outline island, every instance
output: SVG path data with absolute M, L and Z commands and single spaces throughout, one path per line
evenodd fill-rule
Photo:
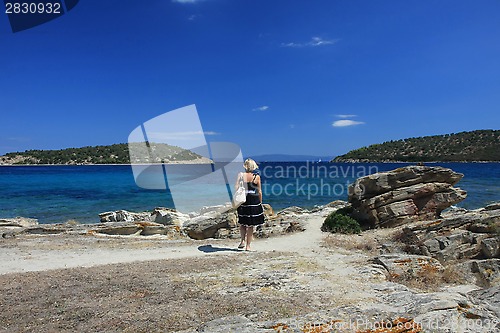
M 500 161 L 500 130 L 477 130 L 473 131 L 421 137 L 403 139 L 394 141 L 393 140 L 379 144 L 375 144 L 350 151 L 333 159 L 332 162 L 442 162 L 496 162 Z
M 210 159 L 204 157 L 189 150 L 176 146 L 160 143 L 151 143 L 147 142 L 145 147 L 144 143 L 124 143 L 108 145 L 94 146 L 90 146 L 78 148 L 69 148 L 57 150 L 27 150 L 23 152 L 16 152 L 8 153 L 0 157 L 0 165 L 83 165 L 106 164 L 165 163 L 183 163 L 187 164 L 206 163 L 213 163 Z M 130 149 L 144 150 L 144 158 L 130 161 Z

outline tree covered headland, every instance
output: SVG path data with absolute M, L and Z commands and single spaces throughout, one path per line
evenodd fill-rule
M 77 148 L 70 148 L 58 150 L 28 150 L 24 152 L 12 152 L 0 157 L 0 163 L 5 164 L 63 164 L 127 164 L 131 163 L 129 156 L 129 145 L 123 143 L 104 146 L 97 146 Z M 145 163 L 150 162 L 163 163 L 187 161 L 192 161 L 201 158 L 201 156 L 190 151 L 179 147 L 165 144 L 159 144 L 151 143 L 150 148 L 153 154 L 147 156 L 141 160 L 132 161 L 132 163 Z
M 394 161 L 409 162 L 429 162 L 433 161 L 454 162 L 495 161 L 500 161 L 500 130 L 476 130 L 476 131 L 412 138 L 385 142 L 381 144 L 376 144 L 350 151 L 346 154 L 337 157 L 332 161 L 337 162 L 351 162 L 355 161 L 364 162 L 390 162 Z

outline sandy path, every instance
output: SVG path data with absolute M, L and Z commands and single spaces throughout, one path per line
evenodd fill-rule
M 62 268 L 87 267 L 117 263 L 128 263 L 138 261 L 183 258 L 223 255 L 251 255 L 251 253 L 235 250 L 239 240 L 219 240 L 211 239 L 200 241 L 174 242 L 167 242 L 160 239 L 150 238 L 146 240 L 129 237 L 114 238 L 93 236 L 83 236 L 66 239 L 57 234 L 52 236 L 34 236 L 30 238 L 14 241 L 17 243 L 9 244 L 7 240 L 3 245 L 0 252 L 0 274 L 58 269 Z M 251 246 L 258 252 L 278 251 L 295 252 L 304 254 L 317 252 L 321 240 L 323 236 L 320 227 L 324 218 L 319 216 L 304 217 L 307 224 L 306 231 L 290 235 L 263 239 L 255 239 Z

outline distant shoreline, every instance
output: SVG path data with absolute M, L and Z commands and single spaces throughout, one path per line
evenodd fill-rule
M 388 164 L 392 163 L 409 164 L 416 164 L 420 163 L 426 165 L 424 164 L 446 163 L 485 163 L 483 164 L 490 163 L 500 163 L 500 161 L 353 161 L 347 160 L 345 161 L 332 161 L 329 163 L 348 163 L 352 164 L 357 163 L 373 163 Z
M 111 163 L 95 164 L 91 163 L 73 164 L 8 164 L 6 163 L 0 164 L 0 167 L 5 166 L 129 166 L 136 165 L 140 166 L 149 165 L 192 165 L 209 164 L 213 164 L 212 162 L 208 163 L 201 161 L 191 160 L 193 161 L 183 161 L 164 163 Z
M 464 164 L 468 163 L 483 164 L 496 164 L 500 163 L 500 161 L 433 161 L 419 162 L 397 161 L 385 161 L 381 162 L 375 161 L 340 161 L 336 162 L 328 161 L 324 161 L 320 162 L 316 161 L 257 161 L 257 163 L 306 163 L 315 164 L 319 163 L 338 164 L 415 164 L 422 163 L 423 165 L 427 164 L 448 163 L 459 163 Z M 144 163 L 135 163 L 131 164 L 129 163 L 123 164 L 0 164 L 0 167 L 12 167 L 43 166 L 122 166 L 145 165 L 162 165 L 163 163 L 157 163 L 152 164 Z M 165 163 L 163 164 L 170 165 L 191 165 L 210 164 L 214 164 L 212 163 Z

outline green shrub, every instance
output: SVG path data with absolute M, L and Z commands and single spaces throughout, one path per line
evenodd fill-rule
M 350 217 L 350 216 L 353 211 L 353 210 L 352 206 L 349 205 L 342 208 L 341 208 L 334 212 L 334 213 L 342 215 L 346 215 L 346 216 Z
M 356 220 L 349 216 L 345 214 L 345 211 L 339 210 L 329 214 L 326 218 L 321 228 L 321 231 L 327 232 L 349 234 L 356 234 L 361 232 L 360 224 Z

